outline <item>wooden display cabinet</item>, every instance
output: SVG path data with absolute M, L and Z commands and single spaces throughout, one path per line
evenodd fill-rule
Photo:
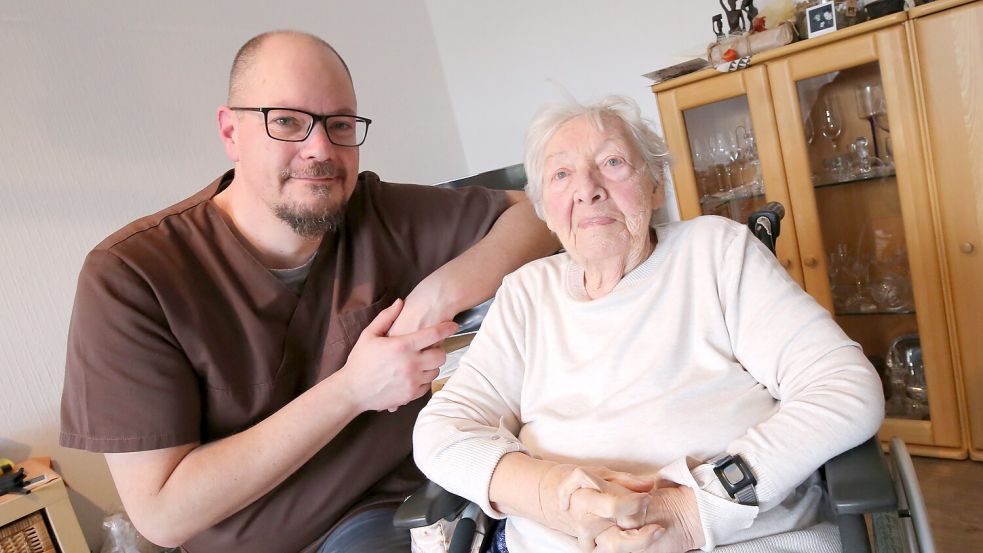
M 948 2 L 927 3 L 912 10 L 913 19 L 907 24 L 913 55 L 916 59 L 916 90 L 923 107 L 923 126 L 927 136 L 925 157 L 929 163 L 928 178 L 930 191 L 937 199 L 938 218 L 941 229 L 941 251 L 946 261 L 946 304 L 952 315 L 952 336 L 964 402 L 970 457 L 983 461 L 983 311 L 983 183 L 983 53 L 983 2 Z
M 952 301 L 945 283 L 938 208 L 925 155 L 926 139 L 907 13 L 899 13 L 755 56 L 752 67 L 728 75 L 705 71 L 652 87 L 658 101 L 667 142 L 674 157 L 673 177 L 682 218 L 714 213 L 743 221 L 749 208 L 774 200 L 787 206 L 778 258 L 794 279 L 831 312 L 850 337 L 859 342 L 884 379 L 889 412 L 881 431 L 882 440 L 899 435 L 915 454 L 962 459 L 967 451 L 962 425 L 952 327 L 947 307 Z M 751 134 L 757 149 L 756 194 L 747 194 L 747 176 L 734 180 L 733 173 L 746 167 L 747 149 L 741 146 L 741 135 Z

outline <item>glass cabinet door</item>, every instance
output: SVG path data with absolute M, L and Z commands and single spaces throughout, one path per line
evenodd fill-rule
M 833 310 L 839 323 L 849 334 L 862 343 L 868 356 L 881 373 L 885 383 L 887 398 L 886 414 L 890 417 L 923 420 L 930 418 L 904 225 L 893 159 L 893 148 L 879 65 L 873 62 L 799 81 L 796 85 L 818 218 Z
M 657 94 L 667 141 L 673 157 L 673 178 L 681 215 L 684 219 L 702 215 L 719 215 L 746 224 L 750 214 L 770 201 L 777 201 L 786 206 L 786 215 L 782 222 L 777 254 L 780 261 L 793 278 L 802 284 L 802 273 L 798 258 L 794 218 L 791 214 L 774 113 L 771 106 L 765 67 L 752 67 L 736 73 L 714 77 L 711 82 L 698 82 Z
M 746 96 L 741 96 L 689 109 L 684 113 L 701 213 L 707 215 L 718 215 L 745 223 L 749 215 L 766 204 L 764 183 Z
M 816 48 L 769 66 L 789 183 L 789 189 L 799 228 L 806 289 L 830 310 L 846 333 L 860 344 L 882 378 L 886 400 L 885 438 L 899 434 L 910 444 L 959 448 L 961 441 L 937 252 L 927 189 L 910 65 L 903 28 L 898 27 Z

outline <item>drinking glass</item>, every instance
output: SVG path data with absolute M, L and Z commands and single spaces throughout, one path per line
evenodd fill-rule
M 867 120 L 870 126 L 874 153 L 874 157 L 881 157 L 877 136 L 876 129 L 878 125 L 875 122 L 879 113 L 885 113 L 882 88 L 879 84 L 865 84 L 855 88 L 857 114 L 860 119 Z
M 840 121 L 840 117 L 834 97 L 825 97 L 823 108 L 820 113 L 820 120 L 816 128 L 822 136 L 830 141 L 832 153 L 830 160 L 830 168 L 833 173 L 835 178 L 841 178 L 843 167 L 843 163 L 838 151 L 837 140 L 843 133 L 843 129 Z
M 731 133 L 723 131 L 716 134 L 712 141 L 712 151 L 711 156 L 718 175 L 718 192 L 724 193 L 730 190 L 734 185 L 733 168 L 738 156 L 738 149 L 735 139 Z
M 735 132 L 737 140 L 739 152 L 739 166 L 741 173 L 741 181 L 746 184 L 750 184 L 752 188 L 752 194 L 758 194 L 763 193 L 760 175 L 760 164 L 754 136 L 749 126 L 739 126 Z
M 841 243 L 836 245 L 834 251 L 829 254 L 828 272 L 835 311 L 840 312 L 847 310 L 846 300 L 850 297 L 851 287 L 844 286 L 843 281 L 845 273 L 845 266 L 852 261 L 847 248 L 847 244 Z
M 907 413 L 909 417 L 918 420 L 926 419 L 928 415 L 928 398 L 922 354 L 920 347 L 912 347 L 905 352 L 905 367 L 904 380 L 907 399 Z
M 851 281 L 854 285 L 854 289 L 852 293 L 844 302 L 845 309 L 852 312 L 868 313 L 877 310 L 877 305 L 868 294 L 868 285 L 871 260 L 863 256 L 858 252 L 857 256 L 853 256 L 846 261 L 842 267 L 843 272 Z

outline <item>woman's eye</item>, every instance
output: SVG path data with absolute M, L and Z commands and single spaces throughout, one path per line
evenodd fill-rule
M 616 167 L 621 165 L 625 163 L 623 159 L 616 157 L 611 157 L 606 159 L 604 163 L 610 167 Z
M 564 179 L 569 176 L 569 172 L 562 170 L 558 171 L 556 171 L 553 175 L 553 180 L 555 181 Z

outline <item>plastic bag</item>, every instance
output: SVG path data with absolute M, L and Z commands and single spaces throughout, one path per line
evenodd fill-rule
M 163 553 L 177 550 L 161 547 L 153 544 L 140 535 L 125 513 L 120 512 L 109 515 L 103 521 L 104 540 L 100 553 Z

